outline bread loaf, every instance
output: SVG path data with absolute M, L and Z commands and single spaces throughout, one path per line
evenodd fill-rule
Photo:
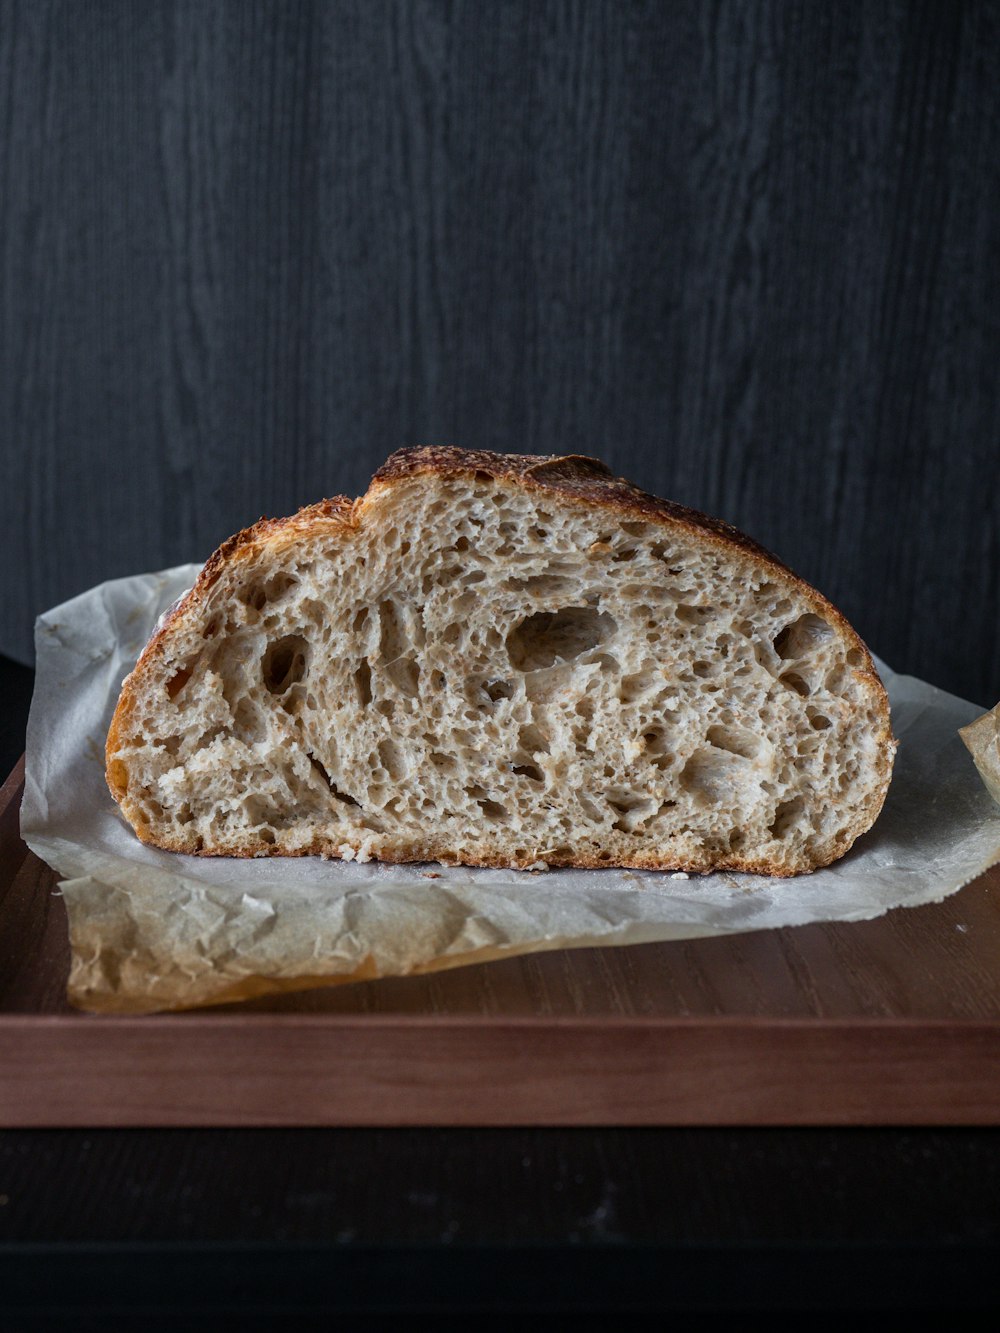
M 301 855 L 496 866 L 617 866 L 694 871 L 725 869 L 791 876 L 826 864 L 843 854 L 879 815 L 895 754 L 886 695 L 865 645 L 832 605 L 762 548 L 726 524 L 643 493 L 591 459 L 420 449 L 394 454 L 360 500 L 328 499 L 284 520 L 263 520 L 224 543 L 152 639 L 124 684 L 107 740 L 107 780 L 140 839 L 175 852 L 233 856 Z

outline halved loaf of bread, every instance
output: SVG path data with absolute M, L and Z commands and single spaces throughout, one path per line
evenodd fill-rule
M 107 741 L 107 777 L 112 793 L 141 840 L 178 852 L 236 856 L 302 855 L 497 866 L 623 866 L 708 872 L 715 867 L 788 876 L 830 863 L 873 823 L 884 801 L 894 754 L 886 695 L 863 642 L 830 603 L 747 537 L 721 522 L 642 493 L 591 459 L 420 449 L 394 454 L 359 501 L 329 499 L 285 520 L 263 520 L 225 543 L 152 639 L 124 685 Z

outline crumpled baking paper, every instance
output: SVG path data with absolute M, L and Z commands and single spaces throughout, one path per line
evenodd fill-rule
M 839 863 L 793 880 L 723 873 L 695 876 L 615 869 L 540 873 L 418 865 L 356 864 L 305 858 L 245 860 L 187 857 L 142 846 L 121 817 L 104 784 L 104 740 L 120 687 L 161 613 L 195 580 L 198 565 L 108 582 L 43 615 L 37 623 L 37 681 L 29 722 L 22 832 L 27 845 L 59 873 L 68 913 L 72 954 L 69 999 L 91 1011 L 134 1013 L 198 1006 L 350 980 L 428 971 L 534 951 L 710 936 L 831 920 L 853 921 L 876 917 L 893 907 L 941 901 L 1000 859 L 1000 814 L 957 734 L 981 710 L 916 679 L 884 671 L 900 745 L 892 783 L 881 819 Z
M 1000 702 L 992 710 L 960 729 L 960 734 L 973 759 L 982 779 L 996 803 L 1000 804 Z

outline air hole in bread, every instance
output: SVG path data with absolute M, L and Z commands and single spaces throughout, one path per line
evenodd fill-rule
M 212 745 L 215 740 L 221 736 L 225 736 L 229 734 L 229 729 L 221 724 L 217 724 L 203 731 L 196 741 L 194 746 L 195 752 L 205 749 Z
M 476 608 L 480 601 L 480 596 L 471 590 L 458 596 L 453 603 L 453 611 L 460 619 L 464 625 L 467 615 Z
M 402 655 L 411 645 L 407 632 L 403 615 L 398 605 L 391 598 L 379 603 L 378 612 L 380 629 L 379 646 L 380 653 L 386 661 L 390 661 Z
M 663 682 L 662 672 L 651 667 L 640 672 L 625 676 L 621 679 L 619 696 L 622 703 L 633 703 L 649 697 Z
M 259 794 L 252 794 L 243 803 L 244 817 L 249 825 L 256 830 L 257 839 L 266 842 L 275 841 L 274 830 L 284 830 L 294 820 L 294 812 L 286 807 L 280 807 Z
M 754 759 L 760 751 L 761 743 L 759 738 L 747 730 L 732 726 L 715 725 L 709 728 L 705 737 L 713 747 L 748 760 Z
M 540 574 L 531 576 L 508 578 L 503 586 L 514 592 L 525 592 L 542 596 L 559 596 L 573 590 L 578 580 L 555 574 Z
M 252 744 L 265 740 L 267 733 L 267 729 L 255 704 L 249 698 L 243 697 L 237 704 L 234 715 L 234 731 L 241 741 Z
M 484 691 L 491 702 L 495 703 L 502 699 L 510 699 L 514 693 L 512 684 L 508 680 L 497 679 L 488 682 L 484 687 Z
M 544 776 L 541 770 L 537 765 L 533 764 L 516 764 L 512 766 L 512 772 L 516 775 L 526 777 L 534 781 L 540 782 L 544 781 Z
M 820 617 L 812 613 L 806 613 L 790 624 L 785 626 L 775 637 L 773 641 L 775 651 L 781 660 L 796 660 L 809 656 L 825 646 L 835 636 L 832 627 Z
M 173 700 L 177 697 L 190 680 L 198 660 L 197 656 L 192 662 L 178 670 L 168 681 L 166 687 L 168 696 Z
M 394 740 L 387 739 L 380 742 L 377 747 L 377 751 L 383 766 L 391 779 L 397 781 L 404 777 L 407 771 L 407 766 L 403 751 Z
M 322 779 L 335 799 L 349 806 L 359 807 L 360 803 L 350 795 L 340 790 L 322 762 L 313 752 L 307 750 L 307 755 L 312 768 Z
M 600 825 L 605 818 L 605 810 L 599 806 L 596 800 L 585 792 L 579 790 L 576 794 L 576 799 L 586 819 L 590 821 L 595 825 Z
M 260 612 L 268 603 L 278 602 L 288 594 L 290 590 L 298 585 L 298 579 L 284 571 L 279 571 L 263 581 L 248 584 L 241 594 L 244 603 Z
M 506 644 L 510 660 L 515 669 L 528 673 L 545 669 L 561 662 L 570 662 L 612 637 L 618 629 L 612 617 L 591 607 L 574 606 L 555 611 L 541 611 L 528 616 L 508 634 Z
M 657 727 L 646 731 L 642 736 L 644 756 L 658 768 L 663 769 L 669 767 L 673 757 L 664 732 L 661 728 Z
M 306 640 L 300 635 L 288 635 L 269 645 L 262 658 L 262 675 L 265 686 L 272 695 L 280 696 L 302 679 L 305 673 L 308 648 Z
M 696 804 L 716 804 L 732 796 L 737 768 L 743 769 L 736 757 L 714 748 L 707 750 L 697 750 L 687 761 L 680 774 L 680 786 L 693 797 Z
M 278 572 L 265 582 L 264 591 L 268 602 L 273 603 L 285 598 L 289 592 L 298 586 L 298 579 L 290 573 L 284 572 Z M 302 571 L 308 575 L 311 571 L 307 570 Z
M 675 617 L 683 623 L 698 625 L 703 623 L 712 617 L 715 612 L 711 607 L 686 604 L 678 604 L 675 609 Z
M 641 825 L 657 812 L 658 802 L 653 798 L 622 790 L 618 790 L 607 794 L 608 805 L 619 816 L 612 822 L 612 827 L 618 831 L 630 833 L 636 832 Z
M 486 817 L 491 820 L 505 819 L 508 815 L 507 809 L 500 803 L 491 798 L 487 790 L 480 783 L 466 786 L 465 791 L 480 807 Z
M 807 708 L 807 715 L 810 721 L 811 726 L 816 730 L 825 730 L 830 728 L 832 724 L 830 718 L 824 714 L 818 712 L 812 708 Z
M 359 664 L 354 674 L 354 678 L 359 702 L 363 707 L 367 707 L 372 701 L 371 676 L 371 669 L 368 661 L 365 657 Z
M 540 753 L 548 753 L 550 748 L 548 740 L 544 733 L 535 725 L 530 724 L 520 729 L 518 737 L 518 746 L 520 750 L 531 756 Z
M 788 833 L 804 809 L 804 802 L 800 796 L 781 803 L 777 806 L 774 819 L 768 828 L 773 838 L 780 839 Z
M 403 694 L 412 697 L 418 695 L 420 671 L 417 663 L 413 658 L 401 657 L 387 664 L 386 671 L 390 679 Z
M 592 659 L 592 664 L 597 666 L 603 671 L 616 673 L 620 672 L 621 667 L 617 658 L 610 654 L 606 653 L 601 653 L 596 655 Z
M 803 698 L 809 697 L 811 692 L 809 684 L 806 681 L 799 673 L 789 671 L 782 674 L 779 678 L 780 682 Z
M 555 700 L 559 699 L 570 686 L 573 678 L 573 668 L 571 664 L 563 663 L 559 665 L 526 673 L 523 678 L 523 685 L 525 697 L 532 705 L 538 705 L 538 712 L 544 714 Z
M 418 693 L 420 670 L 415 659 L 409 655 L 412 643 L 402 611 L 392 599 L 381 602 L 378 609 L 380 625 L 379 649 L 385 674 L 401 693 L 411 697 Z M 417 631 L 416 616 L 413 628 Z

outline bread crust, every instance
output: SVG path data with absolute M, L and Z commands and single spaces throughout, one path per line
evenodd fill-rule
M 867 682 L 878 714 L 879 780 L 847 829 L 830 843 L 811 868 L 815 870 L 838 859 L 879 816 L 890 782 L 896 743 L 892 735 L 888 698 L 869 649 L 839 609 L 767 549 L 725 521 L 650 494 L 614 474 L 601 461 L 582 455 L 519 455 L 446 447 L 419 447 L 399 450 L 375 473 L 365 495 L 353 501 L 343 496 L 330 497 L 279 520 L 265 517 L 226 540 L 207 561 L 191 590 L 166 614 L 145 647 L 133 671 L 125 679 L 105 744 L 106 780 L 111 793 L 143 842 L 180 853 L 240 857 L 319 855 L 341 860 L 347 839 L 319 840 L 291 851 L 257 843 L 236 843 L 209 852 L 181 839 L 151 838 L 129 816 L 126 785 L 117 770 L 115 759 L 146 678 L 155 672 L 177 630 L 196 617 L 221 576 L 269 548 L 274 552 L 323 531 L 348 539 L 364 523 L 367 511 L 386 490 L 422 474 L 447 479 L 483 474 L 490 479 L 557 496 L 565 501 L 604 510 L 620 522 L 634 520 L 679 527 L 727 552 L 737 551 L 787 580 L 816 613 L 835 625 L 861 659 L 853 674 Z M 585 868 L 627 867 L 636 869 L 704 873 L 721 870 L 785 877 L 805 872 L 787 868 L 775 860 L 747 859 L 733 854 L 715 860 L 707 852 L 701 865 L 697 858 L 626 854 L 609 860 L 584 853 L 547 860 L 550 866 Z M 390 864 L 428 861 L 494 868 L 511 868 L 511 856 L 493 852 L 488 846 L 459 855 L 435 838 L 427 838 L 391 852 L 379 852 L 379 859 Z

